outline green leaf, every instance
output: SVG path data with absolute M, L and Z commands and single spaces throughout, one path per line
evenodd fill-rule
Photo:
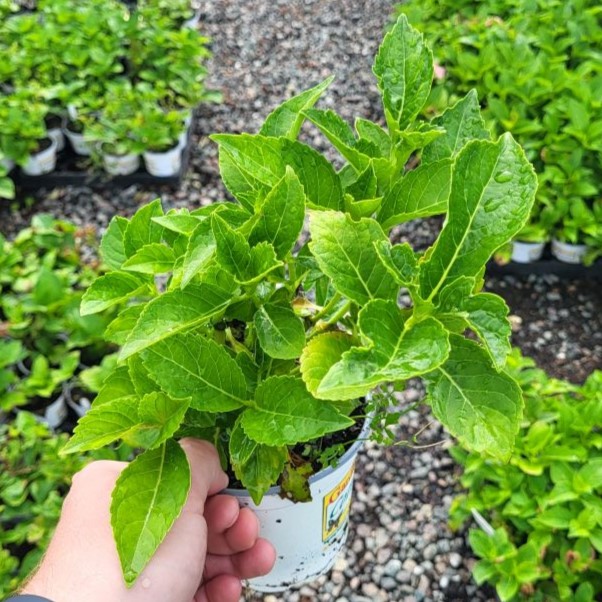
M 311 108 L 317 101 L 332 82 L 335 76 L 330 76 L 318 85 L 303 92 L 289 99 L 282 104 L 268 115 L 259 133 L 264 136 L 281 137 L 285 137 L 293 140 L 297 138 L 305 118 L 303 112 Z
M 182 288 L 186 287 L 196 275 L 202 272 L 209 264 L 215 255 L 216 245 L 212 227 L 212 223 L 209 218 L 199 223 L 197 220 L 197 228 L 191 233 L 187 249 L 183 262 L 183 272 L 181 284 Z
M 388 240 L 374 243 L 375 249 L 380 259 L 392 277 L 401 285 L 407 287 L 411 286 L 418 273 L 418 263 L 416 255 L 411 247 L 408 243 L 399 244 L 391 246 Z
M 128 259 L 122 265 L 123 270 L 153 275 L 165 273 L 172 270 L 175 260 L 175 255 L 172 249 L 163 244 L 157 243 L 151 243 L 140 248 Z
M 227 188 L 250 212 L 285 175 L 286 167 L 290 166 L 298 176 L 307 196 L 309 203 L 316 208 L 333 209 L 342 209 L 343 195 L 339 178 L 331 164 L 319 153 L 312 148 L 299 142 L 281 138 L 275 138 L 246 134 L 237 135 L 221 134 L 210 137 L 220 145 L 219 163 L 221 175 Z
M 296 316 L 291 308 L 272 304 L 265 304 L 255 312 L 254 323 L 260 344 L 263 350 L 271 357 L 279 359 L 294 359 L 300 356 L 305 344 L 305 330 L 302 320 Z
M 33 300 L 39 305 L 47 307 L 63 299 L 66 292 L 62 281 L 59 277 L 57 273 L 42 265 L 39 271 L 37 280 L 33 290 Z
M 487 353 L 476 343 L 457 335 L 450 335 L 451 353 L 445 364 L 426 377 L 428 395 L 434 414 L 453 435 L 458 438 L 472 450 L 493 456 L 506 462 L 510 457 L 522 415 L 523 401 L 520 388 L 514 380 L 506 374 L 495 370 Z
M 385 229 L 413 219 L 427 217 L 444 213 L 447 211 L 449 197 L 451 188 L 452 170 L 452 163 L 450 159 L 445 159 L 428 165 L 422 165 L 411 171 L 404 177 L 398 181 L 384 198 L 381 209 L 376 217 Z
M 494 252 L 518 233 L 526 221 L 530 213 L 537 184 L 537 178 L 523 151 L 510 135 L 504 135 L 496 143 L 485 141 L 476 141 L 468 143 L 457 156 L 454 167 L 448 213 L 446 223 L 434 246 L 428 253 L 428 257 L 421 267 L 420 281 L 422 297 L 431 300 L 445 284 L 461 276 L 476 276 Z
M 153 217 L 151 221 L 170 231 L 187 235 L 190 235 L 198 226 L 201 222 L 202 218 L 197 216 L 182 212 L 178 213 L 169 213 L 165 216 Z
M 246 280 L 249 272 L 251 248 L 244 235 L 230 227 L 226 221 L 217 214 L 212 217 L 212 229 L 216 244 L 216 256 L 219 263 L 222 267 L 230 272 L 239 282 Z
M 107 327 L 104 333 L 104 339 L 119 345 L 123 345 L 126 341 L 131 331 L 137 322 L 145 306 L 143 303 L 134 305 L 121 310 L 118 315 Z
M 282 259 L 290 252 L 303 228 L 305 213 L 305 193 L 302 185 L 293 170 L 287 166 L 285 175 L 269 193 L 256 212 L 257 222 L 251 233 L 249 240 L 250 244 L 254 245 L 262 241 L 270 243 L 274 247 L 277 258 Z
M 111 524 L 125 580 L 128 586 L 132 585 L 148 563 L 178 517 L 187 499 L 191 481 L 190 470 L 185 453 L 179 445 L 172 440 L 168 440 L 160 447 L 143 453 L 127 466 L 118 479 L 113 493 L 111 507 Z
M 345 193 L 351 195 L 356 200 L 373 199 L 377 197 L 377 180 L 372 162 L 370 162 L 367 167 L 363 170 L 351 184 L 345 188 Z
M 354 421 L 341 415 L 331 404 L 315 399 L 307 390 L 302 380 L 289 376 L 274 376 L 263 381 L 256 389 L 255 402 L 257 406 L 244 410 L 241 419 L 241 425 L 248 437 L 260 443 L 273 446 L 291 445 L 316 438 L 328 433 L 344 429 L 352 425 Z
M 283 265 L 282 262 L 277 259 L 275 251 L 271 244 L 264 242 L 260 242 L 251 249 L 249 269 L 245 279 L 241 281 L 241 284 L 248 285 L 256 284 L 266 277 L 269 273 Z
M 422 34 L 410 26 L 405 15 L 401 15 L 394 27 L 385 37 L 376 56 L 373 69 L 378 81 L 378 86 L 382 94 L 386 119 L 390 131 L 400 131 L 406 129 L 414 120 L 425 104 L 429 95 L 433 78 L 432 53 L 425 44 Z
M 442 115 L 433 119 L 432 124 L 445 128 L 445 134 L 437 138 L 425 148 L 422 154 L 422 163 L 426 165 L 434 163 L 446 158 L 453 158 L 470 141 L 476 139 L 490 140 L 490 134 L 486 127 L 480 111 L 480 107 L 476 90 L 471 90 L 466 96 L 451 107 L 445 110 Z
M 229 448 L 232 465 L 235 475 L 249 492 L 255 504 L 259 505 L 264 495 L 270 487 L 276 484 L 281 474 L 288 455 L 287 449 L 283 446 L 277 447 L 261 444 L 248 437 L 241 426 L 240 416 L 230 433 Z
M 176 399 L 191 398 L 190 407 L 201 411 L 216 412 L 226 412 L 242 407 L 247 401 L 247 388 L 243 373 L 233 357 L 229 355 L 225 347 L 202 337 L 190 334 L 179 334 L 171 337 L 155 344 L 143 353 L 144 364 L 150 375 L 167 394 Z
M 441 365 L 447 358 L 449 351 L 448 333 L 436 319 L 430 317 L 416 323 L 407 322 L 408 312 L 400 309 L 395 301 L 375 300 L 366 305 L 359 314 L 359 327 L 367 342 L 366 347 L 354 348 L 344 353 L 340 361 L 331 367 L 318 387 L 317 397 L 328 399 L 351 399 L 361 397 L 380 384 L 387 382 L 401 381 L 431 371 Z
M 380 207 L 382 202 L 382 197 L 379 197 L 371 199 L 366 199 L 356 202 L 350 194 L 345 194 L 345 212 L 351 216 L 353 220 L 357 221 L 364 217 L 370 217 L 376 213 Z
M 165 293 L 149 302 L 142 311 L 136 324 L 120 353 L 120 360 L 125 359 L 131 355 L 144 349 L 155 343 L 180 332 L 200 326 L 225 310 L 230 303 L 235 290 L 231 283 L 224 281 L 219 284 L 204 282 L 189 285 L 185 290 L 176 290 Z
M 519 590 L 519 584 L 517 580 L 512 576 L 503 576 L 500 580 L 496 585 L 496 590 L 500 598 L 501 602 L 508 602 L 515 598 Z
M 281 490 L 283 495 L 297 503 L 308 502 L 312 500 L 310 484 L 309 479 L 314 473 L 311 463 L 307 462 L 298 466 L 294 466 L 290 464 L 286 464 L 282 473 L 281 486 Z
M 102 387 L 94 401 L 94 407 L 97 407 L 108 402 L 127 397 L 136 396 L 136 391 L 132 382 L 129 371 L 127 366 L 119 366 L 109 375 L 103 383 Z
M 124 248 L 127 257 L 131 257 L 140 249 L 146 245 L 153 243 L 160 243 L 163 230 L 162 226 L 153 221 L 154 217 L 164 216 L 160 200 L 157 199 L 138 210 L 130 220 L 125 232 L 124 241 Z
M 127 359 L 128 373 L 136 394 L 140 397 L 157 391 L 158 387 L 156 382 L 151 378 L 145 366 L 144 366 L 141 354 L 136 354 Z
M 82 298 L 80 312 L 82 316 L 98 313 L 125 301 L 130 298 L 148 291 L 149 287 L 148 280 L 135 275 L 119 272 L 111 272 L 96 279 L 85 292 Z
M 353 347 L 353 341 L 352 337 L 343 332 L 327 332 L 314 337 L 309 341 L 302 354 L 300 360 L 300 365 L 302 377 L 308 389 L 312 395 L 316 396 L 320 384 L 332 366 L 339 362 L 343 353 L 349 350 Z
M 388 240 L 378 223 L 368 217 L 356 222 L 346 215 L 336 212 L 312 212 L 309 227 L 312 241 L 308 244 L 322 271 L 331 278 L 338 291 L 360 305 L 377 298 L 390 299 L 396 298 L 399 288 L 381 261 L 374 247 L 375 242 Z
M 391 153 L 392 143 L 391 138 L 387 132 L 379 125 L 371 121 L 361 118 L 356 118 L 355 124 L 355 128 L 360 139 L 360 143 L 364 141 L 368 142 L 379 151 L 378 156 L 384 158 L 389 157 Z
M 127 257 L 125 252 L 124 241 L 125 233 L 129 222 L 126 218 L 119 216 L 114 216 L 102 238 L 100 246 L 100 253 L 103 260 L 106 265 L 115 270 L 119 270 Z
M 18 362 L 26 357 L 25 349 L 20 341 L 12 340 L 6 340 L 0 339 L 0 369 Z
M 14 199 L 16 190 L 14 183 L 11 178 L 0 176 L 0 198 L 5 199 Z

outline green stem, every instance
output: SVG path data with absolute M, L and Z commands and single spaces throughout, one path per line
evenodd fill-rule
M 317 321 L 325 315 L 338 303 L 342 296 L 339 292 L 335 292 L 335 293 L 328 303 L 324 306 L 323 306 L 321 310 L 312 317 L 312 322 L 316 323 Z

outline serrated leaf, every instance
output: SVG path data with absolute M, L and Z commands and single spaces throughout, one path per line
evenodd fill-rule
M 155 381 L 152 380 L 143 362 L 141 354 L 136 354 L 128 358 L 127 362 L 127 366 L 130 379 L 136 393 L 140 397 L 157 391 L 158 387 Z
M 160 200 L 157 199 L 139 209 L 130 220 L 127 226 L 124 237 L 124 248 L 127 257 L 131 257 L 140 249 L 146 245 L 153 243 L 160 243 L 162 235 L 163 229 L 161 225 L 154 222 L 152 218 L 163 216 L 163 212 Z
M 130 257 L 123 263 L 122 268 L 123 270 L 152 275 L 165 273 L 172 270 L 175 260 L 175 255 L 172 249 L 164 244 L 156 243 L 151 243 L 140 248 Z
M 270 487 L 276 484 L 281 474 L 288 455 L 287 449 L 283 446 L 276 447 L 261 444 L 249 438 L 241 427 L 239 418 L 231 431 L 229 443 L 230 458 L 235 475 L 249 492 L 255 504 L 259 505 L 264 495 Z
M 508 134 L 501 137 L 496 143 L 485 141 L 474 141 L 467 144 L 459 153 L 454 164 L 448 213 L 445 225 L 434 246 L 428 251 L 428 257 L 421 267 L 420 282 L 422 298 L 432 300 L 445 284 L 461 276 L 476 277 L 494 252 L 518 233 L 528 218 L 533 204 L 537 181 L 536 175 L 519 145 Z
M 332 366 L 340 361 L 342 354 L 353 347 L 353 338 L 344 332 L 327 332 L 312 338 L 308 343 L 303 351 L 300 360 L 300 367 L 302 376 L 307 388 L 312 395 L 316 396 L 319 385 Z
M 125 233 L 129 222 L 126 218 L 119 216 L 114 216 L 111 220 L 107 229 L 102 238 L 100 245 L 100 253 L 103 260 L 106 265 L 114 270 L 118 270 L 127 258 L 125 251 L 124 242 Z
M 197 226 L 191 234 L 183 261 L 183 269 L 181 285 L 183 288 L 187 286 L 197 274 L 201 273 L 209 264 L 212 260 L 216 251 L 216 245 L 211 219 L 207 219 L 201 222 L 197 222 Z
M 430 92 L 433 76 L 432 53 L 425 44 L 422 34 L 410 26 L 405 15 L 401 15 L 392 30 L 387 33 L 380 47 L 374 63 L 373 69 L 378 81 L 378 86 L 382 94 L 386 119 L 390 131 L 400 131 L 406 129 L 414 120 L 425 104 Z
M 197 228 L 202 218 L 182 212 L 177 213 L 172 213 L 162 216 L 151 218 L 153 222 L 161 226 L 167 230 L 178 233 L 189 235 Z
M 332 82 L 335 76 L 330 76 L 318 85 L 303 92 L 287 100 L 268 115 L 259 133 L 264 136 L 281 137 L 285 137 L 291 139 L 296 139 L 299 133 L 305 119 L 303 112 L 313 106 Z
M 103 404 L 124 397 L 137 396 L 136 391 L 130 377 L 129 371 L 127 366 L 119 366 L 107 377 L 93 403 L 95 408 Z
M 450 159 L 444 159 L 435 163 L 419 166 L 397 182 L 384 198 L 381 209 L 378 214 L 377 219 L 385 229 L 415 219 L 446 213 L 451 188 L 452 170 L 452 163 Z
M 361 118 L 357 118 L 355 122 L 355 128 L 358 135 L 360 143 L 364 141 L 371 143 L 373 147 L 379 151 L 378 155 L 379 157 L 388 158 L 391 153 L 392 143 L 391 138 L 387 132 L 379 125 L 371 121 Z
M 251 212 L 257 204 L 277 183 L 285 175 L 286 167 L 290 166 L 298 176 L 307 196 L 308 201 L 312 206 L 327 209 L 342 209 L 343 195 L 339 178 L 331 164 L 319 153 L 312 148 L 299 142 L 281 138 L 275 138 L 249 134 L 233 135 L 220 134 L 210 137 L 220 145 L 219 163 L 221 175 L 228 190 Z
M 359 201 L 353 200 L 352 196 L 346 193 L 345 198 L 345 212 L 349 214 L 353 219 L 357 221 L 365 217 L 370 217 L 377 212 L 381 205 L 383 197 L 379 197 L 371 199 L 366 199 Z
M 240 368 L 224 347 L 211 340 L 191 334 L 183 335 L 173 336 L 154 345 L 143 353 L 144 365 L 152 378 L 167 394 L 176 399 L 191 398 L 190 407 L 201 411 L 214 412 L 226 412 L 242 407 L 247 401 L 247 390 L 245 378 Z
M 345 193 L 351 195 L 355 201 L 356 200 L 373 199 L 377 197 L 377 179 L 374 171 L 374 167 L 371 161 L 366 168 L 362 171 L 352 183 L 345 187 Z
M 400 309 L 395 301 L 375 300 L 366 305 L 359 314 L 359 327 L 367 342 L 365 347 L 356 347 L 344 353 L 340 361 L 331 367 L 318 387 L 317 396 L 326 399 L 352 399 L 362 397 L 381 383 L 401 381 L 432 371 L 445 361 L 449 353 L 448 333 L 436 319 L 429 317 L 416 323 L 408 323 L 409 312 Z
M 244 235 L 230 227 L 225 220 L 216 213 L 212 218 L 212 230 L 216 245 L 216 256 L 217 260 L 221 266 L 232 274 L 239 282 L 245 280 L 249 273 L 251 248 L 247 240 Z
M 305 344 L 305 330 L 302 320 L 296 316 L 291 308 L 272 304 L 265 304 L 256 311 L 254 318 L 254 324 L 261 347 L 270 357 L 281 359 L 294 359 L 300 356 Z
M 418 263 L 416 255 L 411 247 L 408 243 L 404 243 L 391 246 L 388 240 L 386 241 L 379 241 L 374 243 L 375 249 L 380 259 L 392 277 L 401 285 L 407 287 L 411 287 L 418 273 Z
M 346 428 L 354 424 L 352 420 L 340 414 L 331 404 L 315 399 L 307 390 L 302 380 L 291 376 L 274 376 L 265 380 L 257 387 L 255 395 L 255 407 L 246 409 L 241 416 L 241 425 L 248 437 L 260 443 L 273 446 L 292 445 L 319 437 L 325 434 Z
M 125 301 L 134 296 L 145 292 L 149 287 L 148 280 L 142 277 L 136 275 L 119 272 L 111 272 L 97 278 L 85 292 L 81 300 L 80 312 L 82 316 L 98 313 Z
M 480 107 L 476 90 L 471 90 L 466 96 L 451 107 L 445 110 L 443 114 L 433 119 L 432 124 L 444 127 L 445 134 L 439 137 L 427 146 L 422 153 L 422 164 L 430 164 L 449 157 L 453 158 L 470 141 L 476 139 L 490 139 L 490 134 L 486 127 L 480 111 Z
M 152 557 L 179 515 L 187 499 L 191 481 L 190 470 L 185 453 L 179 445 L 171 439 L 158 448 L 144 452 L 128 465 L 118 478 L 112 497 L 111 510 L 111 523 L 124 577 L 128 587 L 133 584 Z
M 261 242 L 251 248 L 249 269 L 245 279 L 241 281 L 241 284 L 248 285 L 256 284 L 265 278 L 269 273 L 283 265 L 283 263 L 277 259 L 275 251 L 271 244 L 265 242 Z
M 249 241 L 253 246 L 259 242 L 268 242 L 274 247 L 277 258 L 282 259 L 290 252 L 303 228 L 305 213 L 305 192 L 298 178 L 292 169 L 287 166 L 285 175 L 274 187 L 263 201 L 256 212 L 257 222 L 251 233 Z
M 461 440 L 469 449 L 493 456 L 503 461 L 507 461 L 511 454 L 522 416 L 523 402 L 520 388 L 512 378 L 503 372 L 498 372 L 493 366 L 487 352 L 476 343 L 457 335 L 450 335 L 451 353 L 445 364 L 426 377 L 428 395 L 434 414 L 453 435 Z
M 136 323 L 120 353 L 121 360 L 152 345 L 157 342 L 181 332 L 200 326 L 226 309 L 229 304 L 236 289 L 226 281 L 219 285 L 214 283 L 204 282 L 189 285 L 185 290 L 176 290 L 165 293 L 149 302 L 142 311 Z
M 331 278 L 334 285 L 339 292 L 362 306 L 374 298 L 392 299 L 397 297 L 399 286 L 390 275 L 378 256 L 373 243 L 380 240 L 388 240 L 378 223 L 368 217 L 356 222 L 346 215 L 335 211 L 312 212 L 309 228 L 312 240 L 309 244 L 311 250 L 322 271 Z
M 144 304 L 140 304 L 131 306 L 121 310 L 115 319 L 109 323 L 103 335 L 106 340 L 119 345 L 123 345 L 139 318 L 140 314 L 144 308 Z

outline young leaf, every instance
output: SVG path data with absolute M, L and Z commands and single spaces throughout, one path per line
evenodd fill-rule
M 371 121 L 361 118 L 357 118 L 355 122 L 355 128 L 359 138 L 360 146 L 363 141 L 371 143 L 376 148 L 380 151 L 377 156 L 387 158 L 391 155 L 392 142 L 388 133 L 379 125 Z
M 251 233 L 249 240 L 251 246 L 263 241 L 270 243 L 274 248 L 278 258 L 283 259 L 292 249 L 303 227 L 305 215 L 305 192 L 298 178 L 292 169 L 287 166 L 285 175 L 275 186 L 263 201 L 256 212 L 257 222 Z
M 291 308 L 272 304 L 265 304 L 255 312 L 254 323 L 260 344 L 263 350 L 271 357 L 279 359 L 294 359 L 300 356 L 305 344 L 305 330 L 302 320 L 296 316 Z
M 190 470 L 186 456 L 180 445 L 172 440 L 168 440 L 157 449 L 146 451 L 129 464 L 118 478 L 112 497 L 111 510 L 111 523 L 125 580 L 128 586 L 132 585 L 150 560 L 178 517 L 187 499 L 191 481 Z
M 104 333 L 105 340 L 119 345 L 123 345 L 138 320 L 141 313 L 145 305 L 143 303 L 127 307 L 121 310 L 117 316 L 107 327 Z
M 203 218 L 186 213 L 168 213 L 167 215 L 152 218 L 153 222 L 172 232 L 189 235 L 197 228 L 202 219 Z
M 97 396 L 94 400 L 94 407 L 98 407 L 103 404 L 124 397 L 136 396 L 137 394 L 131 379 L 129 371 L 127 366 L 119 366 L 106 378 Z
M 519 145 L 507 133 L 496 142 L 476 141 L 468 143 L 457 156 L 454 167 L 448 214 L 445 226 L 421 267 L 420 280 L 422 298 L 432 300 L 445 284 L 461 276 L 476 276 L 496 249 L 512 238 L 520 231 L 530 213 L 537 184 L 536 176 Z
M 317 397 L 327 399 L 351 399 L 363 396 L 379 384 L 404 380 L 429 372 L 442 364 L 449 355 L 448 333 L 436 319 L 430 317 L 413 324 L 407 322 L 408 312 L 400 309 L 395 301 L 375 300 L 366 305 L 361 311 L 359 317 L 360 331 L 369 342 L 366 347 L 352 349 L 343 354 L 341 360 L 332 366 L 318 387 Z
M 286 447 L 282 446 L 279 447 L 264 445 L 250 439 L 245 433 L 241 426 L 239 418 L 235 424 L 230 435 L 229 448 L 232 465 L 235 475 L 249 492 L 254 502 L 258 505 L 270 487 L 276 484 L 281 474 L 288 455 Z
M 389 241 L 379 224 L 373 220 L 365 218 L 357 222 L 352 221 L 347 215 L 336 212 L 312 212 L 309 227 L 312 239 L 309 245 L 312 252 L 323 272 L 332 279 L 334 285 L 341 293 L 362 306 L 374 298 L 391 299 L 396 298 L 399 286 L 390 275 L 378 256 L 373 243 L 380 240 Z
M 169 247 L 163 244 L 157 243 L 151 243 L 140 248 L 128 259 L 122 265 L 123 270 L 152 275 L 165 273 L 172 270 L 175 259 L 174 251 Z
M 418 263 L 417 258 L 411 246 L 407 243 L 399 244 L 391 246 L 388 240 L 384 241 L 379 241 L 374 243 L 375 249 L 380 259 L 392 277 L 401 285 L 405 287 L 412 287 L 415 279 L 418 273 Z
M 264 136 L 281 137 L 285 137 L 292 140 L 296 139 L 299 133 L 305 119 L 303 112 L 311 108 L 317 101 L 332 82 L 335 76 L 330 76 L 318 85 L 295 96 L 286 101 L 269 114 L 261 128 L 259 133 Z
M 81 303 L 80 312 L 82 316 L 98 313 L 125 301 L 131 297 L 140 294 L 149 290 L 149 283 L 148 279 L 136 275 L 119 272 L 111 272 L 96 279 L 83 295 Z
M 378 214 L 377 219 L 385 229 L 413 219 L 446 213 L 451 186 L 452 172 L 452 163 L 450 159 L 444 159 L 435 163 L 419 166 L 397 182 L 384 198 L 381 209 Z
M 232 274 L 239 282 L 248 279 L 251 249 L 244 235 L 230 227 L 225 220 L 216 213 L 212 218 L 212 229 L 216 244 L 216 256 L 217 260 L 221 266 Z
M 127 365 L 129 376 L 136 393 L 139 397 L 156 392 L 158 388 L 156 383 L 150 376 L 145 366 L 144 366 L 141 354 L 136 354 L 129 357 L 127 361 Z
M 126 218 L 119 216 L 114 216 L 102 238 L 100 246 L 100 254 L 105 264 L 112 269 L 116 270 L 120 269 L 127 257 L 125 252 L 124 241 L 125 233 L 129 222 Z
M 201 222 L 197 221 L 197 225 L 193 232 L 191 233 L 183 263 L 183 271 L 181 284 L 182 288 L 186 287 L 196 275 L 203 271 L 214 257 L 216 249 L 216 245 L 211 219 L 207 219 Z
M 427 146 L 422 153 L 422 165 L 431 164 L 446 158 L 452 158 L 470 141 L 476 139 L 490 140 L 490 134 L 486 127 L 480 111 L 480 107 L 476 90 L 471 90 L 465 97 L 449 108 L 440 116 L 434 119 L 431 124 L 441 126 L 445 129 L 445 134 L 439 137 Z
M 523 401 L 520 388 L 512 378 L 506 374 L 495 370 L 487 353 L 476 343 L 457 335 L 450 335 L 451 351 L 447 362 L 425 378 L 427 385 L 427 393 L 435 415 L 452 434 L 458 438 L 472 450 L 489 454 L 504 461 L 508 460 L 512 452 L 515 436 L 518 431 L 522 415 Z
M 156 243 L 160 243 L 163 230 L 162 226 L 154 222 L 152 218 L 156 217 L 163 216 L 163 212 L 160 200 L 157 199 L 138 210 L 130 220 L 125 232 L 124 241 L 124 247 L 127 257 L 131 257 L 140 249 L 147 244 Z
M 373 199 L 377 197 L 377 179 L 374 171 L 374 167 L 371 161 L 366 168 L 356 177 L 352 183 L 345 187 L 345 193 L 351 195 L 356 200 Z
M 414 120 L 425 104 L 429 95 L 433 78 L 432 53 L 425 44 L 422 34 L 410 26 L 405 15 L 401 15 L 394 27 L 385 37 L 376 56 L 373 69 L 378 81 L 378 86 L 382 94 L 387 123 L 391 132 L 405 130 Z
M 260 443 L 273 446 L 292 445 L 319 437 L 325 434 L 346 428 L 354 424 L 352 420 L 340 414 L 331 404 L 315 399 L 307 390 L 302 380 L 291 376 L 273 376 L 262 382 L 256 389 L 255 400 L 256 406 L 245 410 L 241 416 L 241 425 L 248 437 Z
M 148 349 L 143 354 L 144 364 L 150 375 L 167 394 L 176 399 L 191 398 L 190 407 L 198 410 L 212 412 L 226 412 L 242 407 L 247 402 L 247 390 L 245 378 L 240 368 L 224 347 L 211 340 L 190 334 L 179 334 L 159 342 Z
M 120 355 L 121 360 L 125 359 L 131 355 L 144 349 L 155 343 L 180 332 L 200 326 L 216 315 L 225 310 L 230 303 L 235 290 L 231 284 L 226 281 L 220 285 L 208 282 L 203 282 L 189 285 L 185 290 L 176 290 L 165 293 L 149 302 L 142 311 L 138 320 L 121 350 Z

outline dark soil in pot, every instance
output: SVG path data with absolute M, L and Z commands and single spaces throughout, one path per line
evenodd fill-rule
M 48 129 L 57 129 L 63 127 L 63 119 L 60 115 L 52 114 L 48 114 L 45 119 L 45 124 Z
M 79 134 L 83 134 L 84 127 L 83 123 L 80 121 L 68 121 L 66 125 L 66 129 L 73 133 Z
M 32 150 L 32 155 L 39 154 L 50 147 L 52 144 L 52 140 L 49 138 L 45 138 L 37 142 L 37 146 L 35 150 L 33 152 Z

